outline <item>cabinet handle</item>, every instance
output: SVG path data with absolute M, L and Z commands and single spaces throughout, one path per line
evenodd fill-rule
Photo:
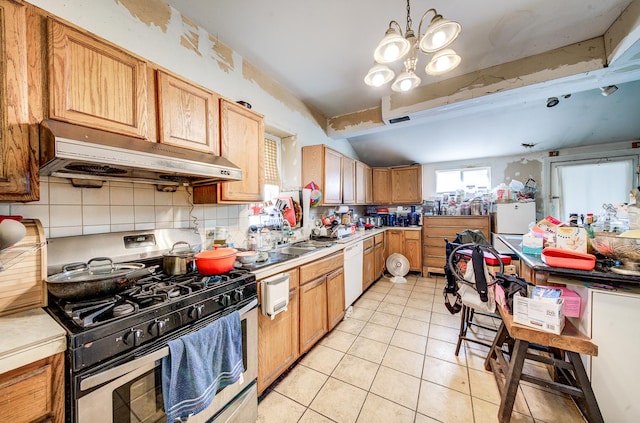
M 329 278 L 332 278 L 337 275 L 341 273 L 343 273 L 343 268 L 340 268 L 326 275 L 328 279 Z

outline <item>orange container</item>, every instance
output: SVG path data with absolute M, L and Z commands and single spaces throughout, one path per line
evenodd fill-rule
M 556 248 L 549 247 L 542 250 L 541 257 L 543 262 L 549 266 L 582 270 L 591 270 L 595 267 L 596 259 L 595 255 Z

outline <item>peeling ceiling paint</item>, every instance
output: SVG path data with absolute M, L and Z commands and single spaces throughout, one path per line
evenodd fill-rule
M 216 61 L 221 70 L 228 73 L 235 68 L 233 57 L 233 50 L 220 41 L 216 38 L 209 34 L 209 40 L 212 44 L 212 53 L 211 58 Z
M 115 0 L 116 4 L 121 4 L 135 17 L 148 26 L 155 25 L 159 27 L 163 32 L 167 31 L 168 24 L 171 18 L 171 8 L 162 0 L 148 0 L 144 1 L 132 0 Z
M 198 48 L 199 42 L 199 32 L 198 25 L 187 17 L 182 16 L 182 20 L 185 30 L 181 38 L 181 45 L 188 49 L 192 50 L 200 56 L 202 55 Z

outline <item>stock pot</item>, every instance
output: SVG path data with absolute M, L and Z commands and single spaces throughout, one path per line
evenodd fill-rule
M 163 255 L 163 269 L 164 273 L 171 276 L 176 275 L 183 275 L 195 270 L 195 256 L 196 252 L 188 242 L 182 241 L 174 243 L 170 251 Z M 187 249 L 178 249 L 176 252 L 176 246 L 180 245 L 186 245 Z
M 125 263 L 115 264 L 110 258 L 98 257 L 90 260 L 86 263 L 72 263 L 62 267 L 62 272 L 48 276 L 45 280 L 49 292 L 56 297 L 69 300 L 77 300 L 110 295 L 117 293 L 127 288 L 140 278 L 152 273 L 157 266 L 147 268 L 141 263 Z

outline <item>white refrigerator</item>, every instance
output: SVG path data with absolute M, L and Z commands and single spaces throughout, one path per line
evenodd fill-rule
M 529 225 L 536 222 L 536 202 L 526 202 L 504 203 L 496 204 L 496 212 L 494 218 L 494 225 L 492 235 L 492 243 L 495 249 L 500 253 L 513 253 L 505 244 L 498 240 L 497 235 L 523 235 L 529 231 Z

